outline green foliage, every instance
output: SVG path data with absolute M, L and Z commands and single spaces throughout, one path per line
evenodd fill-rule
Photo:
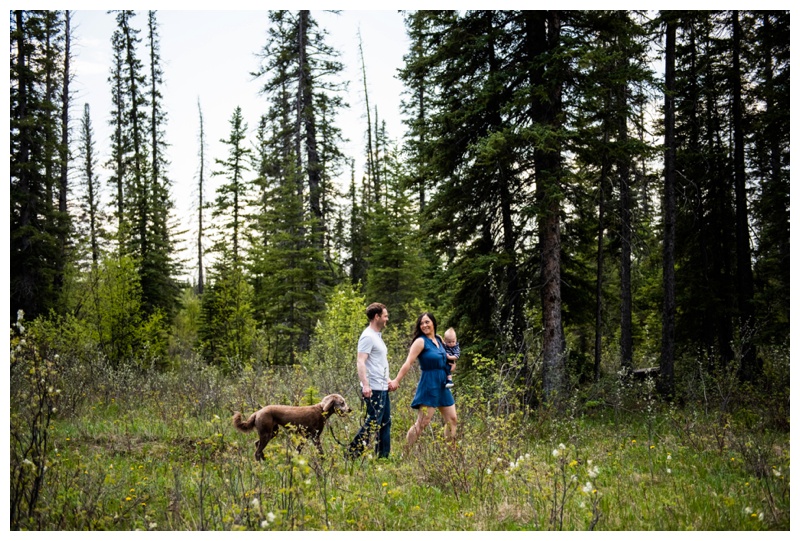
M 335 287 L 328 299 L 324 316 L 319 320 L 312 336 L 309 351 L 303 357 L 303 365 L 323 377 L 327 374 L 353 377 L 357 341 L 367 322 L 365 311 L 367 304 L 366 299 L 360 292 L 360 287 L 347 284 L 342 284 Z
M 37 520 L 48 467 L 53 463 L 49 452 L 52 444 L 50 440 L 51 418 L 57 412 L 56 405 L 61 391 L 54 385 L 56 374 L 52 352 L 30 337 L 25 328 L 24 313 L 19 311 L 15 328 L 11 330 L 10 353 L 10 402 L 11 406 L 10 425 L 10 484 L 11 530 L 41 528 Z
M 200 297 L 194 292 L 193 288 L 185 288 L 183 291 L 179 309 L 172 323 L 170 335 L 170 358 L 185 357 L 189 357 L 197 343 L 201 322 L 201 311 L 202 305 Z
M 256 326 L 251 301 L 253 294 L 253 288 L 246 280 L 241 269 L 237 265 L 230 268 L 222 267 L 217 269 L 216 279 L 207 286 L 202 299 L 201 325 L 199 331 L 201 353 L 209 362 L 220 366 L 227 370 L 239 369 L 252 363 L 252 347 L 256 332 Z
M 41 456 L 48 467 L 40 478 L 38 504 L 13 527 L 41 530 L 402 530 L 783 530 L 789 529 L 789 431 L 768 429 L 739 407 L 728 416 L 662 404 L 646 382 L 626 389 L 618 418 L 603 393 L 584 403 L 575 400 L 563 415 L 529 411 L 498 400 L 504 393 L 516 391 L 502 365 L 480 358 L 483 383 L 459 380 L 455 389 L 459 418 L 457 445 L 446 442 L 438 415 L 410 452 L 402 453 L 406 428 L 413 423 L 414 413 L 408 408 L 414 385 L 404 386 L 393 395 L 393 454 L 387 461 L 368 456 L 355 463 L 344 460 L 337 440 L 346 443 L 359 427 L 359 415 L 331 418 L 322 438 L 324 457 L 307 443 L 298 454 L 299 435 L 282 429 L 266 449 L 263 463 L 252 460 L 254 433 L 238 434 L 228 419 L 234 409 L 248 414 L 267 403 L 305 404 L 317 401 L 325 391 L 313 372 L 297 367 L 246 368 L 230 375 L 197 359 L 188 359 L 168 372 L 133 372 L 106 366 L 89 386 L 80 374 L 55 380 L 65 362 L 31 336 L 32 326 L 12 336 L 12 424 L 13 434 L 32 433 L 36 397 L 45 397 L 50 417 Z M 32 475 L 13 477 L 12 495 L 35 488 L 34 468 L 12 453 L 12 473 L 27 467 Z M 80 388 L 86 406 L 66 417 L 61 403 Z M 37 378 L 26 376 L 35 365 Z

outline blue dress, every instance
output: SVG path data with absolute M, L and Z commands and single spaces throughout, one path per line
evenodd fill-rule
M 421 375 L 411 407 L 417 409 L 422 406 L 435 407 L 451 406 L 455 403 L 450 389 L 445 388 L 446 376 L 445 368 L 446 364 L 446 354 L 440 338 L 436 344 L 426 336 L 422 335 L 424 346 L 418 357 L 419 364 L 421 369 Z

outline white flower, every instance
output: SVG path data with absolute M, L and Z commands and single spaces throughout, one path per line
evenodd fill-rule
M 773 469 L 772 471 L 774 476 L 777 477 L 781 477 L 782 475 L 781 471 L 778 469 Z
M 588 476 L 591 478 L 595 478 L 598 476 L 599 472 L 599 468 L 598 466 L 594 466 L 594 467 L 587 469 Z
M 587 483 L 582 487 L 582 491 L 585 493 L 589 493 L 591 492 L 593 487 L 592 486 L 591 482 L 587 481 Z
M 764 517 L 764 513 L 762 511 L 760 514 L 759 512 L 758 519 L 759 521 L 763 521 Z
M 672 460 L 671 454 L 668 454 L 666 459 L 668 460 Z
M 667 468 L 666 471 L 669 475 L 670 474 L 672 473 L 672 470 L 669 468 Z
M 748 514 L 752 514 L 753 510 L 752 508 L 748 506 L 744 509 L 744 513 L 750 515 Z
M 490 468 L 487 468 L 486 470 L 486 474 L 489 475 L 491 475 L 492 471 Z
M 261 527 L 265 529 L 266 528 L 268 527 L 269 523 L 269 521 L 265 520 L 264 519 L 261 523 Z
M 566 449 L 566 446 L 562 443 L 559 444 L 559 449 L 563 450 Z
M 274 521 L 276 517 L 275 516 L 273 512 L 268 512 L 267 515 L 267 520 L 270 522 Z
M 149 529 L 151 530 L 155 530 L 157 527 L 157 523 L 153 522 L 150 522 L 149 525 Z
M 310 485 L 311 481 L 311 479 L 306 479 L 305 482 L 306 485 Z
M 259 502 L 258 498 L 254 498 L 251 502 L 251 507 L 258 507 L 260 502 Z
M 558 457 L 560 453 L 558 449 L 554 449 L 552 452 L 553 457 Z

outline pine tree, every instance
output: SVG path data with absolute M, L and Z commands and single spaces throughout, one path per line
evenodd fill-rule
M 753 254 L 755 258 L 754 267 L 756 318 L 759 323 L 757 336 L 762 344 L 781 344 L 789 335 L 789 303 L 790 271 L 789 180 L 790 147 L 789 142 L 790 97 L 789 84 L 789 11 L 769 11 L 765 12 L 748 12 L 743 19 L 751 30 L 753 47 L 743 50 L 743 57 L 749 66 L 754 82 L 751 99 L 761 106 L 751 106 L 752 128 L 746 139 L 752 168 L 751 177 L 756 184 L 756 192 L 753 204 L 753 222 L 757 240 Z
M 89 240 L 91 263 L 93 270 L 98 267 L 101 251 L 101 242 L 104 236 L 103 225 L 105 221 L 100 205 L 101 199 L 101 187 L 100 180 L 96 173 L 97 167 L 97 162 L 93 129 L 91 120 L 89 103 L 85 103 L 84 108 L 84 113 L 81 120 L 79 136 L 80 146 L 80 171 L 83 184 L 83 196 L 81 202 L 82 217 L 76 223 L 85 225 L 85 233 Z
M 399 321 L 405 321 L 410 315 L 403 310 L 413 301 L 421 298 L 422 288 L 421 275 L 419 270 L 422 266 L 422 260 L 419 248 L 418 226 L 416 222 L 411 199 L 405 188 L 405 174 L 397 158 L 397 149 L 391 152 L 385 153 L 374 165 L 383 171 L 382 189 L 383 197 L 373 206 L 374 210 L 368 213 L 366 227 L 370 247 L 365 294 L 367 298 L 378 299 L 385 304 L 393 307 L 393 312 Z M 378 134 L 377 140 L 385 139 L 385 125 Z
M 231 131 L 228 138 L 220 140 L 228 146 L 228 156 L 224 159 L 214 159 L 218 169 L 212 172 L 212 176 L 222 176 L 224 180 L 217 190 L 217 195 L 212 212 L 212 218 L 216 218 L 219 235 L 214 245 L 214 250 L 234 267 L 239 267 L 243 265 L 244 248 L 243 244 L 248 193 L 248 180 L 244 177 L 250 170 L 250 157 L 253 151 L 245 143 L 248 127 L 242 116 L 241 108 L 236 106 L 230 120 Z
M 149 64 L 147 103 L 150 110 L 148 127 L 150 158 L 149 184 L 147 205 L 150 209 L 148 213 L 150 223 L 147 229 L 149 251 L 142 256 L 141 267 L 142 283 L 144 298 L 150 312 L 160 308 L 171 318 L 177 307 L 179 289 L 175 279 L 179 267 L 175 259 L 175 245 L 170 224 L 170 219 L 174 206 L 170 196 L 171 183 L 167 174 L 169 162 L 166 158 L 166 149 L 168 145 L 165 137 L 166 113 L 163 108 L 161 89 L 164 83 L 160 54 L 160 45 L 156 12 L 148 11 L 147 47 Z
M 58 159 L 59 128 L 57 111 L 59 106 L 56 96 L 59 51 L 56 46 L 59 32 L 57 12 L 44 13 L 16 10 L 11 13 L 10 108 L 10 200 L 11 216 L 10 239 L 10 305 L 12 320 L 16 318 L 16 310 L 23 310 L 26 318 L 34 318 L 58 306 L 55 285 L 60 268 L 59 217 L 53 203 L 54 171 L 59 170 Z

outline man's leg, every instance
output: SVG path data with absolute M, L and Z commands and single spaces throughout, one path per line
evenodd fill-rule
M 383 395 L 381 411 L 379 413 L 380 426 L 376 448 L 376 453 L 379 458 L 385 458 L 389 456 L 391 448 L 391 439 L 390 435 L 391 425 L 391 408 L 389 392 L 380 392 Z
M 372 431 L 379 426 L 380 418 L 377 414 L 379 409 L 375 407 L 378 401 L 375 390 L 370 398 L 362 397 L 366 405 L 367 414 L 364 423 L 348 447 L 348 454 L 354 458 L 360 456 L 365 450 Z

